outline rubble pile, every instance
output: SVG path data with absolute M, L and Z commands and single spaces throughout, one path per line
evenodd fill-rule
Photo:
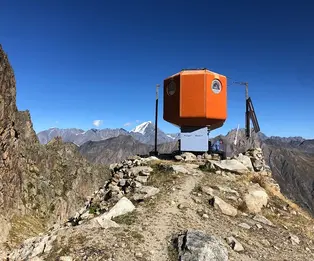
M 69 226 L 74 226 L 82 223 L 94 217 L 109 211 L 121 198 L 126 197 L 134 201 L 140 201 L 153 196 L 159 192 L 159 189 L 154 187 L 145 185 L 147 182 L 150 175 L 153 170 L 148 164 L 150 162 L 159 159 L 155 157 L 144 158 L 138 157 L 131 157 L 119 163 L 110 164 L 111 177 L 99 190 L 94 192 L 90 199 L 86 202 L 84 207 L 65 223 Z
M 269 173 L 271 173 L 270 168 L 266 163 L 265 159 L 264 158 L 263 153 L 261 148 L 254 148 L 256 149 L 251 149 L 246 152 L 245 155 L 249 157 L 252 163 L 254 170 L 254 171 L 258 172 L 262 171 L 266 171 Z

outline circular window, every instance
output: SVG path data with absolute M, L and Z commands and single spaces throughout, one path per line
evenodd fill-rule
M 219 94 L 221 92 L 222 86 L 220 81 L 216 79 L 215 78 L 212 82 L 211 89 L 212 87 L 212 91 L 216 94 Z
M 176 85 L 174 81 L 172 81 L 168 84 L 167 89 L 167 93 L 169 96 L 173 95 L 176 91 Z

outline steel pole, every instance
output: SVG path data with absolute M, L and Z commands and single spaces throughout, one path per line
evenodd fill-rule
M 156 105 L 155 112 L 155 153 L 156 157 L 158 155 L 157 146 L 157 140 L 158 124 L 158 95 L 159 97 L 158 93 L 159 87 L 161 85 L 157 84 L 156 87 L 156 103 L 155 107 Z

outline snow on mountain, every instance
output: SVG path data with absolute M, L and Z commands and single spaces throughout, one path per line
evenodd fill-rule
M 147 121 L 137 126 L 132 130 L 130 132 L 131 136 L 135 139 L 143 143 L 148 144 L 154 144 L 155 138 L 155 126 L 151 121 Z M 174 140 L 158 128 L 157 133 L 157 141 L 159 144 L 174 141 Z
M 50 140 L 58 136 L 61 137 L 64 142 L 71 142 L 79 146 L 89 141 L 99 141 L 104 140 L 122 135 L 129 135 L 139 142 L 152 145 L 155 139 L 155 126 L 152 121 L 148 121 L 140 124 L 130 131 L 123 129 L 92 129 L 85 131 L 84 130 L 71 128 L 72 129 L 64 129 L 52 128 L 38 133 L 37 135 L 41 143 L 44 144 L 48 143 Z M 159 144 L 170 142 L 177 140 L 178 134 L 165 134 L 162 130 L 158 129 L 157 134 L 157 140 Z
M 132 130 L 131 131 L 131 132 L 140 133 L 144 135 L 146 131 L 146 129 L 151 127 L 152 123 L 151 121 L 147 121 L 149 122 L 145 122 L 137 126 Z

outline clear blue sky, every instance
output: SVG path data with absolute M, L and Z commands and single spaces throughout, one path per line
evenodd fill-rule
M 314 137 L 314 20 L 312 12 L 314 4 L 309 1 L 302 2 L 263 1 L 259 2 L 251 1 L 143 1 L 92 1 L 21 1 L 3 0 L 1 4 L 0 15 L 0 42 L 7 53 L 14 68 L 17 82 L 17 105 L 20 110 L 30 109 L 34 126 L 37 132 L 54 126 L 62 128 L 75 127 L 85 129 L 93 128 L 93 120 L 102 120 L 101 128 L 123 127 L 127 123 L 133 123 L 127 129 L 134 127 L 137 121 L 154 121 L 155 84 L 163 84 L 163 79 L 185 68 L 204 67 L 232 78 L 238 81 L 249 81 L 249 94 L 253 101 L 262 131 L 267 135 Z M 232 85 L 229 80 L 228 105 L 228 119 L 225 126 L 213 133 L 225 133 L 239 124 L 244 128 L 244 90 L 242 86 Z M 162 119 L 162 99 L 160 99 L 159 127 L 167 132 L 176 132 L 179 130 Z

